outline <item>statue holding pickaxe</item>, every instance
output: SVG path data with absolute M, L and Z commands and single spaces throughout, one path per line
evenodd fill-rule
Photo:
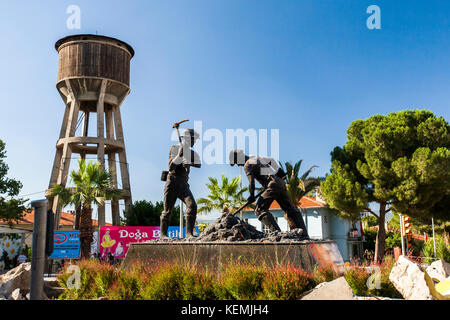
M 186 129 L 181 137 L 179 130 L 180 124 L 189 120 L 183 120 L 172 125 L 172 127 L 176 129 L 179 141 L 179 145 L 172 145 L 169 152 L 169 171 L 163 171 L 161 179 L 166 181 L 164 192 L 164 210 L 160 217 L 160 228 L 161 238 L 167 238 L 167 233 L 170 221 L 170 215 L 177 199 L 179 199 L 185 203 L 186 207 L 186 237 L 192 237 L 196 219 L 197 209 L 197 205 L 188 183 L 190 167 L 201 168 L 200 158 L 196 152 L 191 149 L 199 137 L 198 133 L 191 129 Z
M 284 182 L 286 175 L 282 169 L 278 165 L 274 159 L 267 157 L 250 157 L 244 154 L 243 150 L 235 149 L 230 152 L 229 159 L 231 165 L 243 166 L 249 181 L 249 190 L 250 196 L 245 204 L 232 214 L 235 214 L 246 206 L 256 201 L 255 216 L 271 231 L 281 231 L 275 219 L 269 210 L 270 206 L 275 199 L 285 213 L 285 217 L 288 222 L 290 229 L 302 229 L 305 239 L 309 239 L 307 230 L 300 212 L 293 203 L 288 193 Z M 255 196 L 255 181 L 257 181 L 265 188 Z

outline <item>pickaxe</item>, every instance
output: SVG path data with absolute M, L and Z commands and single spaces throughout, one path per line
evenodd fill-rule
M 252 203 L 253 202 L 247 201 L 245 204 L 240 207 L 234 212 L 231 214 L 234 216 L 244 209 L 246 207 Z M 255 196 L 255 201 L 265 190 L 265 189 L 261 191 Z
M 190 120 L 186 119 L 181 121 L 180 121 L 173 124 L 172 128 L 176 128 L 177 132 L 180 145 L 182 144 L 181 135 L 180 137 L 179 128 L 180 124 L 186 122 Z

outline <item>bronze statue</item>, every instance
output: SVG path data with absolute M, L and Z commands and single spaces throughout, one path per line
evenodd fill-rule
M 307 230 L 300 212 L 293 203 L 288 194 L 284 180 L 286 175 L 273 158 L 267 157 L 250 157 L 244 154 L 242 150 L 237 149 L 231 151 L 229 158 L 231 165 L 243 166 L 249 181 L 249 190 L 250 196 L 247 201 L 253 202 L 256 200 L 255 216 L 271 231 L 280 231 L 279 227 L 269 210 L 270 206 L 275 199 L 285 213 L 285 217 L 288 222 L 290 229 L 295 229 L 299 228 L 303 230 L 303 236 L 308 240 L 309 238 Z M 257 199 L 255 197 L 255 179 L 263 186 L 264 190 Z
M 183 139 L 180 137 L 180 145 L 172 145 L 169 152 L 169 171 L 163 174 L 162 180 L 166 180 L 164 191 L 164 210 L 161 215 L 160 220 L 160 228 L 161 238 L 166 238 L 170 220 L 170 215 L 177 199 L 179 199 L 185 203 L 186 207 L 186 237 L 192 237 L 196 219 L 197 209 L 197 205 L 188 183 L 189 175 L 191 166 L 197 168 L 201 167 L 200 159 L 197 153 L 191 149 L 199 137 L 198 133 L 191 129 L 186 129 L 183 134 Z

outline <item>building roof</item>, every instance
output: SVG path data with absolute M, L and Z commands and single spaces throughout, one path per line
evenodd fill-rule
M 299 208 L 306 208 L 323 207 L 327 207 L 326 203 L 322 201 L 316 199 L 312 197 L 307 196 L 303 196 L 297 206 Z M 279 204 L 275 201 L 271 204 L 269 210 L 281 210 L 281 208 Z
M 23 218 L 18 221 L 18 223 L 14 223 L 15 226 L 24 228 L 28 229 L 32 228 L 34 221 L 34 209 L 29 212 L 25 212 Z M 71 227 L 74 225 L 75 215 L 74 213 L 61 212 L 60 227 Z M 98 227 L 98 221 L 94 219 L 92 219 L 92 223 L 94 227 Z M 0 219 L 0 224 L 6 224 L 6 222 L 1 220 Z M 111 224 L 107 223 L 104 225 L 111 226 Z
M 312 197 L 307 196 L 303 196 L 300 201 L 297 207 L 300 208 L 312 208 L 323 207 L 327 207 L 326 203 L 322 201 Z M 269 210 L 281 210 L 281 208 L 277 201 L 273 201 L 273 202 L 270 207 Z M 247 207 L 246 211 L 252 210 L 254 209 L 248 208 Z

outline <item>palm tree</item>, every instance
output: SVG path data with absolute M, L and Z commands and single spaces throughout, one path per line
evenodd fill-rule
M 287 189 L 290 197 L 293 202 L 296 206 L 300 203 L 301 198 L 318 187 L 320 186 L 320 178 L 314 178 L 308 177 L 310 174 L 317 166 L 313 166 L 306 171 L 300 178 L 299 173 L 301 165 L 303 160 L 299 160 L 294 166 L 289 162 L 285 162 L 285 169 L 280 161 L 281 168 L 287 173 L 286 184 Z
M 111 178 L 110 174 L 103 169 L 99 164 L 90 162 L 87 165 L 84 160 L 80 159 L 78 163 L 79 165 L 78 171 L 71 171 L 71 179 L 76 187 L 69 188 L 59 185 L 52 186 L 51 193 L 52 196 L 57 196 L 63 206 L 72 205 L 81 207 L 80 228 L 81 254 L 81 258 L 88 258 L 93 237 L 92 216 L 92 205 L 103 205 L 106 200 L 118 200 L 121 195 L 121 191 L 112 188 Z
M 197 201 L 200 206 L 197 213 L 208 213 L 215 209 L 219 210 L 224 213 L 231 211 L 238 208 L 246 202 L 242 194 L 248 190 L 248 187 L 241 188 L 239 183 L 240 177 L 231 178 L 231 182 L 223 173 L 221 179 L 221 186 L 216 178 L 209 177 L 209 182 L 207 186 L 210 192 L 206 198 L 201 198 Z

